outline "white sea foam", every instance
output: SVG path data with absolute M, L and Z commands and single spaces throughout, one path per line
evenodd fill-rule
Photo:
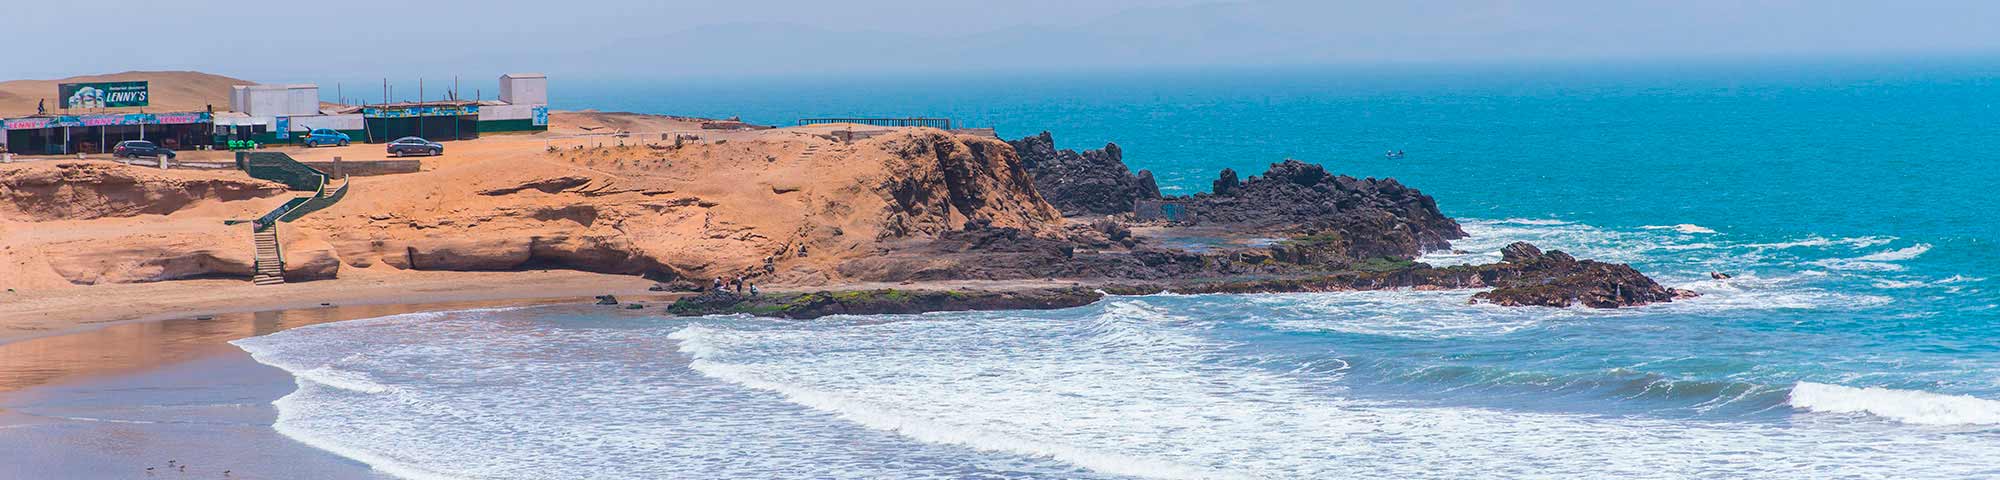
M 1767 243 L 1751 243 L 1740 245 L 1745 248 L 1766 249 L 1785 249 L 1807 247 L 1843 246 L 1851 248 L 1865 248 L 1882 245 L 1895 241 L 1897 237 L 1871 236 L 1831 239 L 1817 235 L 1813 235 L 1801 240 Z
M 1828 259 L 1811 262 L 1811 264 L 1825 267 L 1832 270 L 1886 272 L 1901 271 L 1905 270 L 1905 266 L 1895 263 L 1917 258 L 1930 250 L 1933 246 L 1921 243 L 1911 246 L 1893 250 L 1889 250 L 1851 258 Z
M 1561 225 L 1569 225 L 1574 223 L 1555 219 L 1535 219 L 1515 218 L 1503 219 L 1494 223 L 1503 223 L 1523 225 L 1538 225 L 1542 226 Z
M 1105 473 L 1171 479 L 1247 478 L 1230 473 L 1153 459 L 1128 456 L 1076 446 L 1026 438 L 982 430 L 974 425 L 955 424 L 947 420 L 913 416 L 877 401 L 818 391 L 763 379 L 748 369 L 697 358 L 689 367 L 706 375 L 748 387 L 778 393 L 789 401 L 811 408 L 831 412 L 846 420 L 871 428 L 893 432 L 924 442 L 959 445 L 977 449 L 1051 458 Z M 672 334 L 684 344 L 701 343 L 707 330 L 691 327 Z M 697 348 L 683 351 L 689 352 L 713 350 Z
M 1244 297 L 1219 297 L 1218 302 L 1246 302 L 1271 310 L 1259 312 L 1243 321 L 1289 331 L 1324 331 L 1423 339 L 1434 339 L 1505 335 L 1552 320 L 1604 313 L 1580 309 L 1528 309 L 1504 307 L 1484 303 L 1472 304 L 1467 301 L 1476 291 L 1426 291 L 1406 290 L 1251 295 Z
M 363 373 L 343 370 L 328 366 L 299 371 L 294 374 L 299 378 L 327 386 L 356 392 L 372 394 L 380 394 L 390 392 L 390 387 L 375 382 Z
M 1954 275 L 1943 279 L 1930 280 L 1914 279 L 1878 279 L 1871 282 L 1874 287 L 1886 289 L 1902 289 L 1936 287 L 1947 287 L 1959 284 L 1986 281 L 1984 277 L 1969 277 L 1961 275 Z
M 262 361 L 299 374 L 299 391 L 278 401 L 280 433 L 407 478 L 1099 478 L 1103 476 L 1167 478 L 1672 478 L 1979 477 L 2000 449 L 1991 441 L 1801 411 L 1802 422 L 1718 422 L 1409 404 L 1352 398 L 1343 374 L 1353 369 L 1338 341 L 1310 366 L 1265 358 L 1217 333 L 1244 327 L 1369 332 L 1435 342 L 1657 310 L 1488 309 L 1461 303 L 1465 292 L 1392 291 L 1297 295 L 1118 297 L 1087 307 L 1045 312 L 957 312 L 915 316 L 831 317 L 813 322 L 780 322 L 738 317 L 679 320 L 535 320 L 529 312 L 374 322 L 292 330 L 243 342 Z M 1788 288 L 1807 279 L 1747 274 L 1740 289 Z M 1479 328 L 1478 317 L 1513 326 Z
M 1687 224 L 1686 223 L 1673 225 L 1647 225 L 1639 228 L 1650 230 L 1672 230 L 1686 234 L 1710 234 L 1717 233 L 1715 230 L 1695 224 Z
M 1947 395 L 1928 392 L 1871 387 L 1860 388 L 1800 381 L 1791 391 L 1789 405 L 1808 411 L 1828 413 L 1865 413 L 1906 423 L 1932 425 L 1981 425 L 2000 424 L 2000 401 L 1957 395 Z
M 1900 261 L 1914 259 L 1931 250 L 1932 246 L 1929 244 L 1918 244 L 1908 247 L 1895 250 L 1880 252 L 1856 258 L 1856 260 L 1865 261 Z
M 1687 422 L 1404 405 L 1342 398 L 1337 376 L 1306 369 L 1273 372 L 1231 364 L 1214 344 L 1177 344 L 1142 352 L 1090 340 L 1093 335 L 1127 336 L 1072 319 L 987 315 L 816 330 L 813 334 L 720 326 L 686 327 L 672 336 L 706 354 L 695 369 L 716 378 L 755 389 L 785 393 L 789 401 L 922 441 L 971 446 L 1062 460 L 1096 470 L 1162 478 L 1182 478 L 1206 470 L 1259 478 L 1391 478 L 1546 477 L 1695 478 L 1716 477 L 1815 478 L 1829 476 L 1954 475 L 1988 468 L 1979 460 L 1953 456 L 1993 451 L 1993 447 L 1887 431 L 1856 431 L 1838 423 L 1798 429 L 1751 424 Z M 1176 330 L 1207 328 L 1202 324 L 1177 321 L 1175 310 L 1105 308 L 1094 319 L 1126 319 L 1132 328 Z M 1830 459 L 1823 452 L 1882 448 L 1895 451 Z M 1175 300 L 1212 308 L 1204 297 Z

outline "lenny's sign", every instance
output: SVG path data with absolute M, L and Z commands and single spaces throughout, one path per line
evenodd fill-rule
M 149 84 L 145 81 L 129 81 L 127 82 L 103 82 L 63 84 L 59 85 L 59 107 L 88 109 L 134 107 L 149 106 Z

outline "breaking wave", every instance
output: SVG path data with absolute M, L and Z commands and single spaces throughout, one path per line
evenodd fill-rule
M 1789 404 L 1803 410 L 1826 413 L 1864 413 L 1905 423 L 1929 425 L 1985 425 L 2000 424 L 2000 401 L 1990 400 L 1967 396 L 1873 387 L 1853 387 L 1807 382 L 1800 382 L 1790 392 Z
M 1673 225 L 1650 225 L 1642 226 L 1639 228 L 1650 230 L 1673 230 L 1685 234 L 1712 234 L 1717 233 L 1715 230 L 1695 224 L 1687 224 L 1686 223 Z

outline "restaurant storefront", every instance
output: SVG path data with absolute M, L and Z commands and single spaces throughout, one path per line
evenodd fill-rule
M 129 140 L 147 140 L 174 150 L 185 150 L 211 144 L 213 139 L 213 116 L 206 112 L 185 112 L 181 113 L 129 113 L 82 115 L 48 115 L 0 120 L 9 151 L 22 154 L 108 153 L 119 142 Z

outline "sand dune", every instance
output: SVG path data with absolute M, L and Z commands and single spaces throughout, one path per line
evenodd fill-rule
M 45 100 L 50 111 L 58 111 L 58 85 L 64 83 L 126 81 L 149 81 L 150 105 L 142 110 L 153 112 L 184 111 L 202 110 L 213 104 L 217 110 L 227 110 L 229 103 L 230 87 L 236 85 L 253 85 L 257 82 L 206 73 L 181 71 L 134 71 L 113 74 L 82 76 L 51 80 L 18 80 L 0 81 L 0 117 L 14 117 L 35 114 L 38 100 Z M 111 111 L 140 111 L 134 109 L 111 109 Z

